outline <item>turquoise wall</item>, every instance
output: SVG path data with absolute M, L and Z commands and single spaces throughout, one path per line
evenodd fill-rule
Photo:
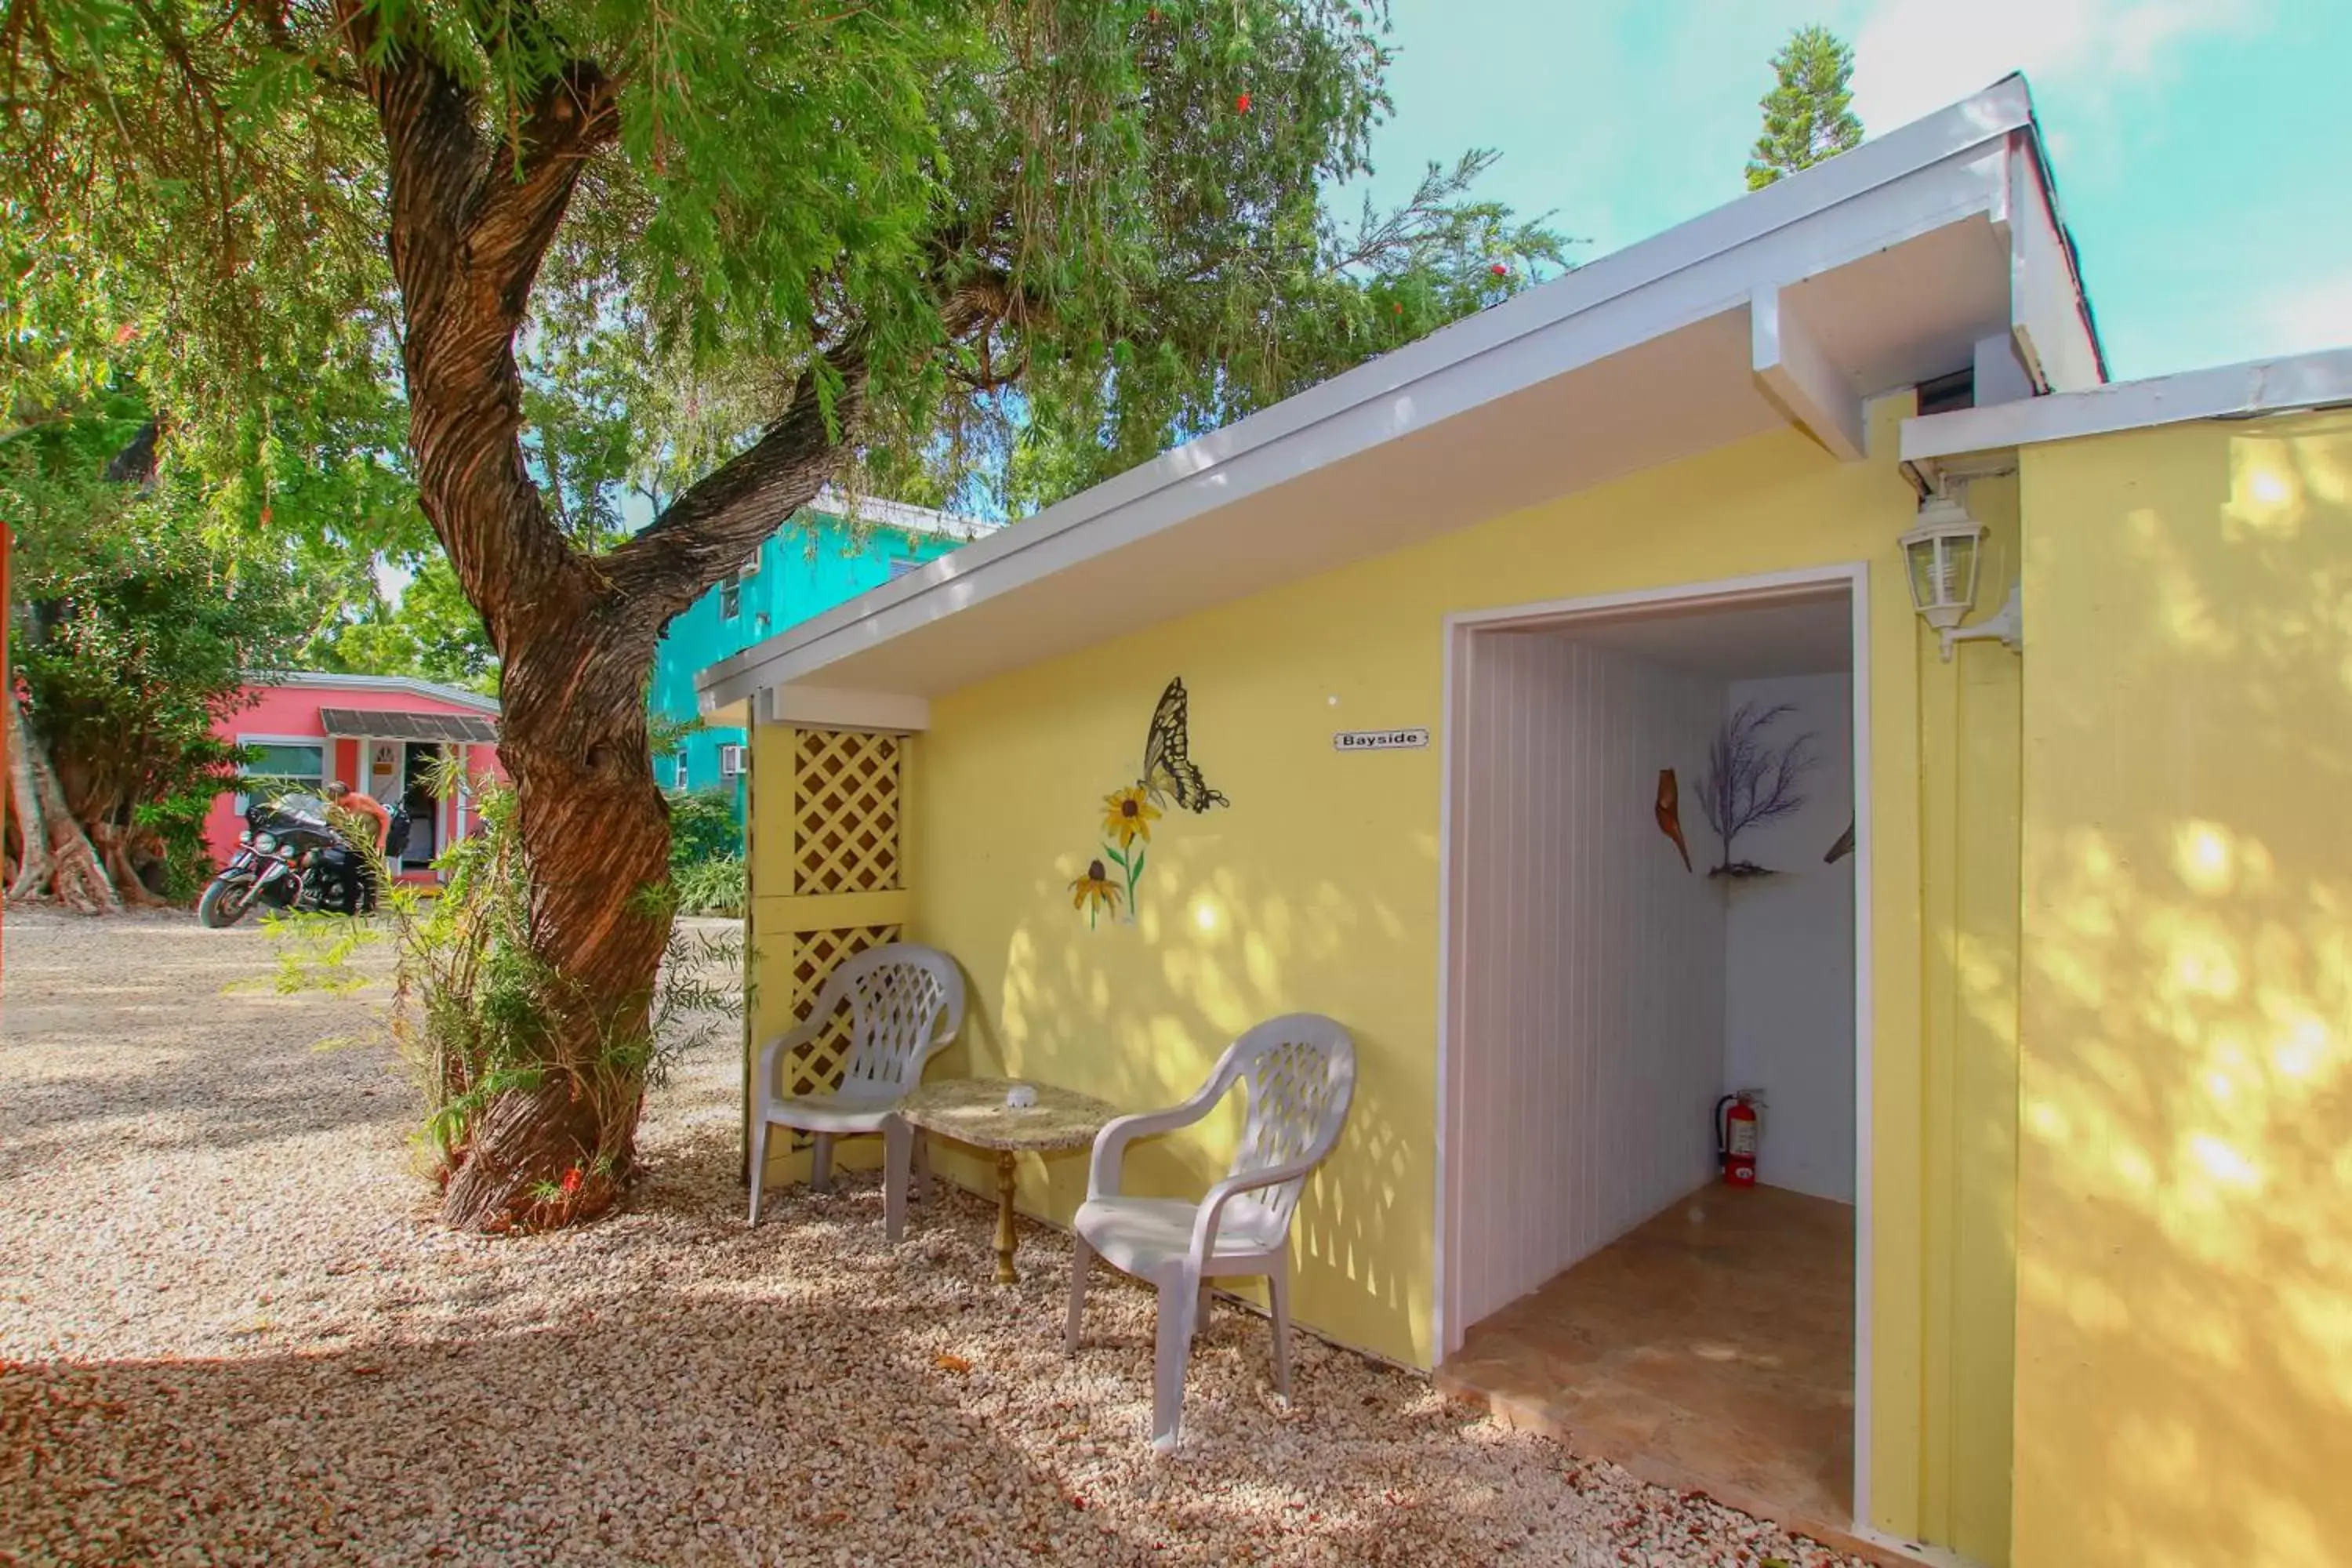
M 672 622 L 657 651 L 652 695 L 654 711 L 674 719 L 692 720 L 698 711 L 695 679 L 700 670 L 890 578 L 893 561 L 929 561 L 962 542 L 952 538 L 877 525 L 855 532 L 836 518 L 804 513 L 761 546 L 757 572 L 741 584 L 735 615 L 723 615 L 724 586 L 715 587 Z M 688 762 L 688 788 L 705 789 L 720 784 L 720 747 L 745 742 L 742 730 L 712 727 L 688 734 L 682 748 Z M 665 789 L 676 785 L 676 753 L 657 759 L 656 774 Z

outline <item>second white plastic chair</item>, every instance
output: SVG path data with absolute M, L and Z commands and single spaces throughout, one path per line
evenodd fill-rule
M 1077 1351 L 1090 1259 L 1096 1257 L 1159 1288 L 1152 1442 L 1165 1451 L 1179 1442 L 1184 1375 L 1208 1279 L 1261 1275 L 1269 1280 L 1275 1386 L 1286 1399 L 1288 1395 L 1288 1233 L 1306 1178 L 1336 1144 L 1345 1124 L 1357 1070 L 1351 1037 L 1338 1022 L 1319 1015 L 1295 1013 L 1255 1026 L 1226 1050 L 1201 1091 L 1174 1110 L 1120 1118 L 1104 1127 L 1094 1146 L 1087 1198 L 1074 1217 L 1075 1254 L 1065 1350 Z M 1199 1201 L 1129 1196 L 1120 1190 L 1121 1165 L 1128 1144 L 1137 1137 L 1176 1130 L 1204 1119 L 1238 1081 L 1245 1086 L 1246 1110 L 1242 1139 L 1228 1173 Z
M 751 1131 L 750 1224 L 759 1221 L 770 1130 L 780 1126 L 813 1134 L 811 1187 L 825 1191 L 835 1138 L 878 1131 L 893 1148 L 901 1141 L 914 1142 L 912 1131 L 895 1113 L 896 1105 L 919 1083 L 926 1063 L 955 1039 L 964 1016 L 963 976 L 952 958 L 937 949 L 900 942 L 872 948 L 846 959 L 827 976 L 806 1022 L 763 1045 L 759 1057 Z M 850 1008 L 851 1046 L 840 1086 L 830 1094 L 793 1096 L 783 1093 L 780 1077 L 785 1058 L 824 1028 L 845 999 Z M 900 1222 L 904 1190 L 894 1185 L 886 1195 L 886 1222 L 895 1230 Z M 928 1170 L 918 1141 L 919 1191 L 928 1187 Z

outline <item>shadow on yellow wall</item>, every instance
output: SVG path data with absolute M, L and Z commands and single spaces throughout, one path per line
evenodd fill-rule
M 1171 1106 L 1196 1091 L 1230 1040 L 1263 1019 L 1303 1006 L 1300 976 L 1343 968 L 1350 962 L 1424 963 L 1393 909 L 1358 905 L 1328 881 L 1285 890 L 1271 875 L 1235 867 L 1213 817 L 1159 823 L 1133 923 L 1071 920 L 1066 884 L 1083 867 L 1074 852 L 1032 880 L 1021 908 L 1055 911 L 1020 919 L 1000 953 L 959 952 L 989 1005 L 976 1006 L 963 1043 L 939 1069 L 1025 1076 L 1081 1089 L 1129 1110 Z M 1408 1156 L 1411 1141 L 1427 1141 L 1431 1109 L 1382 1065 L 1409 1047 L 1370 1018 L 1328 996 L 1325 1005 L 1354 1035 L 1362 1068 L 1341 1144 L 1307 1186 L 1293 1230 L 1301 1295 L 1314 1294 L 1318 1318 L 1391 1356 L 1409 1355 L 1413 1324 L 1425 1315 L 1412 1264 L 1426 1268 L 1426 1242 L 1388 1223 L 1402 1197 L 1418 1213 L 1427 1168 Z M 1196 1196 L 1227 1171 L 1246 1102 L 1236 1089 L 1207 1121 L 1185 1133 L 1133 1146 L 1125 1167 L 1127 1188 L 1148 1194 Z M 1030 1162 L 1024 1173 L 1024 1205 L 1064 1221 L 1085 1196 L 1088 1162 L 1083 1155 Z M 1139 1010 L 1125 966 L 1139 960 L 1154 970 L 1156 1005 Z M 979 1167 L 956 1167 L 973 1181 Z
M 2016 1557 L 2018 1564 L 2302 1566 L 2348 1560 L 2352 1521 L 2352 417 L 2339 412 L 2242 426 L 2202 424 L 2028 451 L 2024 468 L 2028 550 Z
M 1926 1288 L 1914 1531 L 1986 1564 L 2007 1564 L 2011 1524 L 2011 1426 L 2014 1393 L 2014 1176 L 2016 1163 L 2019 904 L 2021 658 L 1998 645 L 1963 646 L 1949 663 L 1929 654 L 1916 666 L 1920 705 L 1922 989 L 1916 1050 L 1926 1107 L 1920 1146 L 1924 1216 L 1916 1241 Z M 1978 604 L 2003 595 L 2020 570 L 2018 486 L 2014 478 L 1976 479 L 1967 489 L 1968 510 L 1990 527 Z M 1880 1064 L 1915 1048 L 1907 1037 L 1879 1041 Z M 1896 1479 L 1883 1467 L 1874 1479 L 1874 1496 L 1884 1501 Z M 1894 942 L 1893 923 L 1882 910 L 1875 939 Z

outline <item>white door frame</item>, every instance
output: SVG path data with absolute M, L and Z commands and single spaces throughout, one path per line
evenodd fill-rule
M 471 743 L 450 741 L 425 741 L 379 736 L 328 737 L 329 749 L 337 738 L 353 739 L 359 746 L 360 783 L 353 787 L 367 789 L 373 784 L 373 748 L 379 743 L 399 747 L 398 789 L 392 801 L 382 801 L 388 810 L 405 796 L 410 749 L 415 746 L 429 746 L 462 754 Z M 462 836 L 464 803 L 438 800 L 429 827 L 434 838 L 434 857 Z M 406 876 L 404 849 L 399 865 L 394 868 L 396 875 Z M 439 873 L 435 872 L 435 880 L 442 879 Z
M 1456 847 L 1466 828 L 1461 811 L 1467 759 L 1455 718 L 1467 710 L 1470 639 L 1477 634 L 1650 608 L 1725 607 L 1840 587 L 1849 594 L 1852 647 L 1852 711 L 1854 809 L 1854 1017 L 1855 1132 L 1853 1513 L 1856 1521 L 1869 1521 L 1873 1271 L 1872 1266 L 1873 853 L 1869 565 L 1857 563 L 1451 614 L 1444 620 L 1441 816 L 1439 870 L 1437 1160 L 1432 1333 L 1438 1364 L 1459 1348 L 1466 1324 L 1459 1324 L 1459 1281 L 1452 1255 L 1460 1202 L 1454 1159 L 1468 1133 L 1454 1125 L 1460 1105 L 1454 1044 L 1460 990 L 1454 979 L 1455 925 L 1463 908 Z

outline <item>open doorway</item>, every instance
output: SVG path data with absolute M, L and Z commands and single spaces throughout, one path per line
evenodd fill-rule
M 363 742 L 367 760 L 365 791 L 388 809 L 404 812 L 409 828 L 399 857 L 398 869 L 404 872 L 428 869 L 441 847 L 442 808 L 432 786 L 433 771 L 444 750 L 437 742 L 377 739 Z
M 1857 1516 L 1856 1285 L 1866 1184 L 1860 1120 L 1868 825 L 1859 569 L 1459 617 L 1452 624 L 1438 1309 L 1443 1383 L 1639 1472 L 1818 1532 L 1844 1531 Z M 1758 1185 L 1727 1186 L 1717 1150 L 1723 1097 L 1759 1090 Z M 1734 778 L 1728 814 L 1710 780 Z M 1777 808 L 1739 820 L 1783 784 Z
M 401 858 L 404 870 L 429 868 L 440 847 L 441 802 L 433 788 L 434 772 L 444 752 L 439 743 L 407 742 L 399 801 L 410 825 Z

